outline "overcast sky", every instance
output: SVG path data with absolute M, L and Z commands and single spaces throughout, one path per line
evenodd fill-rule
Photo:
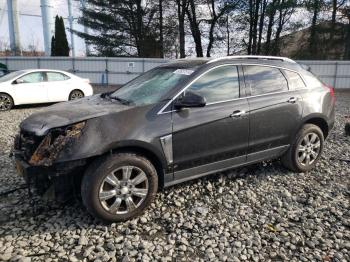
M 30 45 L 37 46 L 37 50 L 43 51 L 44 45 L 42 23 L 41 17 L 26 16 L 29 15 L 34 15 L 41 16 L 40 0 L 18 0 L 19 22 L 20 39 L 22 48 L 26 49 Z M 9 46 L 9 31 L 8 27 L 7 4 L 7 0 L 0 0 L 0 42 L 6 42 Z M 54 15 L 58 14 L 67 19 L 68 13 L 67 0 L 52 0 L 55 8 Z M 76 52 L 77 56 L 82 56 L 85 51 L 85 46 L 83 40 L 75 36 Z M 73 8 L 73 17 L 80 17 L 79 5 L 79 1 L 72 0 Z M 74 22 L 75 29 L 82 30 L 81 26 Z M 70 42 L 70 36 L 68 31 L 67 34 L 68 42 Z M 68 21 L 65 19 L 65 26 L 69 27 Z

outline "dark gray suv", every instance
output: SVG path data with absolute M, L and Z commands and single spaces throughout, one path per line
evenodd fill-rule
M 323 143 L 334 123 L 334 111 L 335 99 L 333 89 L 326 86 L 308 71 L 292 60 L 279 57 L 233 56 L 216 59 L 188 59 L 180 60 L 157 67 L 136 78 L 115 91 L 51 106 L 46 110 L 33 114 L 21 123 L 20 132 L 15 141 L 14 152 L 18 172 L 41 193 L 54 189 L 58 195 L 72 195 L 69 185 L 74 184 L 79 186 L 84 205 L 91 214 L 104 221 L 122 221 L 140 214 L 153 200 L 158 189 L 227 169 L 250 164 L 279 157 L 286 167 L 295 172 L 305 172 L 314 168 L 322 152 Z

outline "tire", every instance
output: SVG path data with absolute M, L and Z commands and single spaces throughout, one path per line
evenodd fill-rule
M 323 149 L 324 141 L 324 137 L 323 133 L 319 127 L 315 125 L 311 124 L 305 124 L 298 133 L 293 143 L 288 150 L 282 157 L 282 162 L 285 167 L 295 172 L 301 173 L 309 171 L 315 167 L 322 153 Z M 316 134 L 317 138 L 314 138 Z M 309 162 L 307 161 L 309 157 Z M 306 142 L 309 141 L 309 143 Z
M 154 200 L 158 187 L 158 178 L 156 170 L 149 160 L 139 155 L 128 153 L 120 153 L 115 155 L 101 158 L 96 160 L 87 168 L 83 178 L 81 188 L 82 200 L 89 213 L 96 218 L 105 222 L 121 222 L 139 216 L 150 204 Z M 126 185 L 125 177 L 129 177 L 129 185 Z M 136 181 L 142 181 L 138 185 Z M 142 193 L 142 196 L 136 195 Z M 136 182 L 132 185 L 133 181 Z
M 80 90 L 77 89 L 72 91 L 71 92 L 69 96 L 69 100 L 75 100 L 81 98 L 85 97 L 84 96 L 84 93 Z
M 14 102 L 11 96 L 7 94 L 4 93 L 0 93 L 0 111 L 6 111 L 12 109 L 14 105 Z

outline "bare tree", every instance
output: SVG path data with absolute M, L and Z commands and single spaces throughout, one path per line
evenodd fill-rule
M 344 56 L 344 60 L 350 60 L 350 4 L 349 6 L 345 6 L 341 11 L 343 15 L 343 17 L 347 19 L 348 21 L 346 33 L 345 45 Z
M 186 12 L 189 22 L 190 28 L 194 42 L 195 42 L 195 48 L 197 56 L 198 57 L 203 57 L 202 37 L 201 32 L 199 26 L 200 22 L 201 21 L 197 19 L 197 14 L 195 0 L 188 0 L 189 4 L 187 8 L 186 7 Z
M 239 0 L 235 1 L 225 2 L 220 2 L 213 0 L 208 0 L 207 3 L 211 16 L 211 18 L 207 20 L 210 26 L 208 39 L 209 41 L 206 54 L 207 57 L 210 57 L 211 50 L 212 50 L 215 39 L 214 35 L 215 31 L 215 27 L 216 27 L 218 22 L 223 16 L 227 15 L 238 7 L 238 5 L 240 1 Z
M 163 0 L 159 0 L 159 35 L 160 35 L 159 37 L 160 41 L 159 39 L 160 45 L 159 43 L 160 49 L 160 57 L 163 58 L 164 56 L 164 48 L 163 31 Z
M 177 9 L 178 22 L 179 40 L 180 58 L 182 58 L 186 57 L 185 48 L 185 17 L 188 4 L 188 0 L 174 0 L 176 1 Z

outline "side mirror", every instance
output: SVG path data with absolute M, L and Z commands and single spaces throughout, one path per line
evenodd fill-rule
M 176 100 L 174 104 L 175 109 L 187 108 L 196 107 L 204 107 L 206 104 L 206 99 L 203 97 L 199 95 L 189 91 L 184 93 L 186 94 L 177 99 Z
M 21 79 L 18 79 L 13 82 L 15 84 L 21 84 L 25 83 L 25 81 Z

